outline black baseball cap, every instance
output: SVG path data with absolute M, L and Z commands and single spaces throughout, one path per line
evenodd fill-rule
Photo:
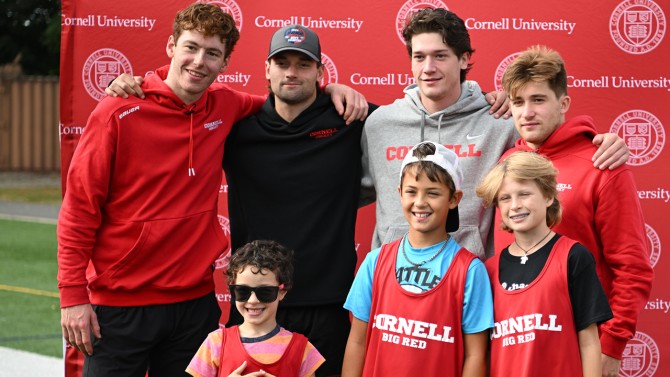
M 268 56 L 268 60 L 278 53 L 285 51 L 297 51 L 305 54 L 317 62 L 321 63 L 321 51 L 319 39 L 316 33 L 308 28 L 301 25 L 290 25 L 276 31 L 273 36 L 271 42 Z

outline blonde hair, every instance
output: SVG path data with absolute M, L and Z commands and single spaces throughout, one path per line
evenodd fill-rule
M 508 156 L 505 160 L 501 161 L 488 172 L 476 189 L 476 194 L 482 199 L 484 207 L 498 206 L 498 194 L 504 178 L 510 178 L 521 181 L 532 181 L 537 185 L 541 193 L 547 198 L 554 198 L 553 203 L 547 208 L 546 219 L 547 225 L 551 228 L 558 224 L 561 220 L 562 212 L 558 197 L 556 176 L 558 172 L 550 161 L 546 158 L 534 152 L 522 151 L 517 151 Z M 505 224 L 501 224 L 501 229 L 509 232 L 513 232 Z
M 564 62 L 559 53 L 545 46 L 537 45 L 531 47 L 522 53 L 507 67 L 502 79 L 502 85 L 504 90 L 508 93 L 511 98 L 515 97 L 519 89 L 531 82 L 547 82 L 550 88 L 555 94 L 557 98 L 567 94 L 567 75 Z

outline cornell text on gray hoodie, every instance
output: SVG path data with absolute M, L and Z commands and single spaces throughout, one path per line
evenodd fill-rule
M 373 249 L 403 236 L 408 230 L 408 224 L 404 217 L 397 192 L 401 162 L 413 145 L 425 140 L 438 142 L 453 150 L 460 157 L 464 175 L 463 198 L 459 205 L 460 229 L 452 235 L 461 245 L 483 259 L 493 255 L 493 208 L 484 209 L 475 193 L 475 187 L 490 168 L 494 166 L 505 151 L 513 146 L 519 136 L 511 120 L 496 119 L 488 113 L 490 108 L 477 82 L 465 81 L 461 86 L 461 95 L 457 102 L 438 112 L 429 114 L 421 102 L 418 87 L 414 84 L 404 90 L 405 96 L 389 105 L 379 107 L 366 121 L 361 141 L 363 154 L 363 171 L 362 185 L 366 188 L 376 188 L 376 225 L 372 242 Z

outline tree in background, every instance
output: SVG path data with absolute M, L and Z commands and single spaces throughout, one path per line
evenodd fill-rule
M 0 0 L 0 65 L 11 63 L 18 57 L 23 73 L 29 75 L 59 75 L 59 65 L 61 6 L 60 0 Z

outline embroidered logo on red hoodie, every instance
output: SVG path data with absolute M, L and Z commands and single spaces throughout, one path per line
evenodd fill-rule
M 219 119 L 212 122 L 205 123 L 204 126 L 207 130 L 212 131 L 216 129 L 219 125 L 223 124 L 223 120 Z
M 572 190 L 572 185 L 569 183 L 557 183 L 556 187 L 557 189 L 557 191 L 562 192 L 568 190 Z
M 121 119 L 130 114 L 134 112 L 139 110 L 140 108 L 140 106 L 139 105 L 122 112 L 118 117 L 118 119 Z

